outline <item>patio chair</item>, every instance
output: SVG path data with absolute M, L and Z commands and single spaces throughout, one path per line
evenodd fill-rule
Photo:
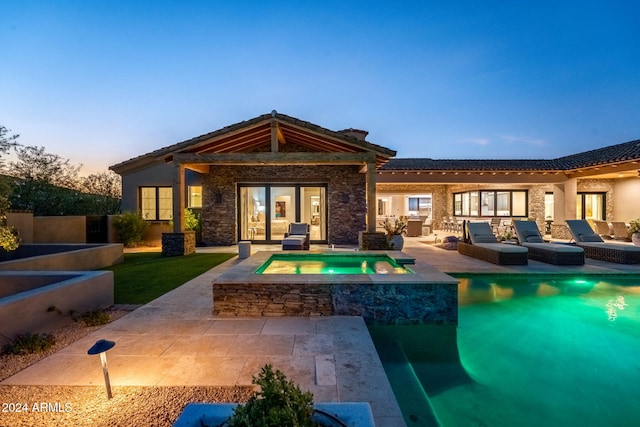
M 640 247 L 630 246 L 622 244 L 610 243 L 605 243 L 600 236 L 595 233 L 586 220 L 565 220 L 577 245 L 584 248 L 585 257 L 604 261 L 625 264 L 636 264 L 640 263 Z
M 528 248 L 528 257 L 535 260 L 556 265 L 583 265 L 585 261 L 585 254 L 582 248 L 570 245 L 545 242 L 539 230 L 537 223 L 533 221 L 513 221 L 513 226 L 520 242 L 521 246 Z
M 608 240 L 612 239 L 612 234 L 613 234 L 609 226 L 609 223 L 605 221 L 601 220 L 593 220 L 593 223 L 595 228 L 596 234 L 597 234 L 601 237 L 606 240 Z
M 628 228 L 624 222 L 616 221 L 612 221 L 611 224 L 613 231 L 613 239 L 622 241 L 631 242 L 629 235 Z
M 528 264 L 528 249 L 519 245 L 505 244 L 499 243 L 492 231 L 490 224 L 486 222 L 466 222 L 467 231 L 463 234 L 468 237 L 471 243 L 460 241 L 458 244 L 458 252 L 465 255 L 500 265 L 524 265 Z
M 282 241 L 282 250 L 310 250 L 310 228 L 308 223 L 291 223 L 289 225 L 288 232 L 285 233 L 285 237 Z

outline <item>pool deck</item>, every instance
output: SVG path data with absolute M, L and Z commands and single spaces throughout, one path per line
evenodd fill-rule
M 251 384 L 251 378 L 266 363 L 271 363 L 304 388 L 313 392 L 316 401 L 365 401 L 371 404 L 376 426 L 380 427 L 405 425 L 404 421 L 364 322 L 360 317 L 266 318 L 216 318 L 212 316 L 211 284 L 214 279 L 242 261 L 234 258 L 151 302 L 0 383 L 4 385 L 104 385 L 99 358 L 87 355 L 87 350 L 99 339 L 113 340 L 117 344 L 108 354 L 111 385 L 171 386 L 175 385 L 214 386 Z M 556 266 L 530 260 L 529 266 L 499 266 L 432 246 L 433 237 L 407 238 L 403 252 L 432 267 L 435 276 L 441 277 L 441 272 L 532 273 L 577 272 L 597 274 L 640 274 L 640 265 L 620 265 L 590 260 L 583 266 Z M 234 252 L 237 247 L 200 248 L 198 252 Z M 279 246 L 253 246 L 253 252 L 260 250 L 279 251 Z M 327 250 L 326 246 L 311 247 L 313 251 Z M 335 248 L 349 250 L 354 248 Z

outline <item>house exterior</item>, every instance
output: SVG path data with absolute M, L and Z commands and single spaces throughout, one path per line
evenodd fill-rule
M 291 222 L 305 222 L 311 224 L 311 243 L 349 244 L 358 243 L 359 233 L 365 230 L 375 232 L 375 171 L 397 153 L 392 150 L 365 141 L 366 132 L 354 129 L 333 131 L 273 111 L 267 114 L 147 154 L 110 167 L 122 176 L 123 188 L 122 210 L 136 211 L 152 222 L 161 223 L 174 218 L 174 233 L 183 233 L 182 218 L 185 206 L 200 209 L 202 221 L 202 242 L 208 245 L 231 245 L 243 240 L 266 243 L 280 242 Z
M 109 168 L 122 176 L 123 188 L 122 210 L 139 212 L 161 231 L 171 231 L 178 236 L 183 235 L 183 214 L 185 206 L 200 211 L 202 222 L 202 243 L 209 245 L 231 245 L 244 240 L 260 243 L 279 243 L 291 222 L 310 223 L 312 243 L 357 244 L 362 233 L 375 233 L 376 225 L 388 217 L 430 218 L 437 229 L 445 218 L 471 219 L 486 218 L 535 218 L 540 227 L 556 237 L 568 237 L 564 220 L 579 218 L 627 221 L 640 216 L 639 140 L 549 160 L 439 160 L 424 158 L 395 158 L 396 151 L 366 141 L 367 132 L 355 129 L 335 131 L 273 111 L 120 163 Z M 173 230 L 166 228 L 173 218 Z

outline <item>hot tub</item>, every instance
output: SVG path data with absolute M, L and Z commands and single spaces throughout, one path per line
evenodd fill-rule
M 406 267 L 407 262 L 414 263 L 415 260 L 397 259 L 385 254 L 367 254 L 360 252 L 345 252 L 336 254 L 308 253 L 310 254 L 286 253 L 273 254 L 255 273 L 260 274 L 358 274 L 412 274 L 411 270 Z
M 396 251 L 336 251 L 307 254 L 263 251 L 241 261 L 213 280 L 213 315 L 222 317 L 239 316 L 362 316 L 367 323 L 422 323 L 457 324 L 457 280 L 425 264 L 413 264 L 416 260 Z M 266 272 L 270 265 L 290 261 L 287 267 L 281 266 L 270 272 Z M 345 263 L 352 265 L 345 270 L 341 270 Z

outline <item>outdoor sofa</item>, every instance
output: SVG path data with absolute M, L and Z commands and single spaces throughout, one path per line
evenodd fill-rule
M 577 246 L 545 242 L 541 234 L 535 221 L 512 221 L 521 246 L 528 248 L 528 257 L 535 260 L 556 265 L 583 265 L 585 262 L 585 254 L 583 249 Z
M 638 247 L 622 244 L 610 243 L 606 243 L 599 235 L 595 234 L 589 223 L 585 220 L 565 220 L 578 247 L 584 248 L 585 257 L 599 260 L 623 264 L 636 264 L 640 263 L 640 247 Z
M 493 233 L 490 225 L 486 222 L 467 222 L 465 236 L 467 236 L 471 243 L 464 241 L 458 242 L 458 252 L 465 255 L 500 265 L 524 265 L 528 264 L 527 248 L 517 245 L 499 243 Z

